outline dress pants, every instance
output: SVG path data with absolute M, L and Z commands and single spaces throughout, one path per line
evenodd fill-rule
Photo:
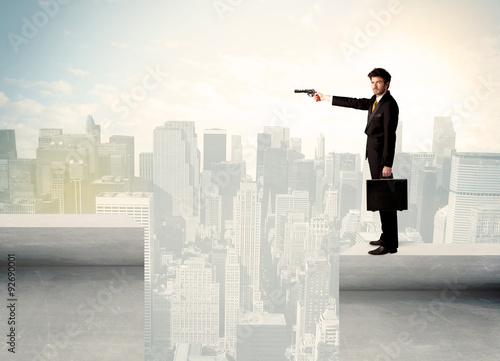
M 381 222 L 382 234 L 380 238 L 382 242 L 382 246 L 392 249 L 398 249 L 398 230 L 397 215 L 397 211 L 379 211 L 380 215 Z M 380 179 L 383 167 L 379 165 L 379 161 L 378 157 L 374 160 L 369 156 L 368 158 L 370 169 L 372 179 Z

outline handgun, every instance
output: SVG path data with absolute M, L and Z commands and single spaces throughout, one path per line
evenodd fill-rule
M 305 93 L 310 97 L 311 97 L 317 92 L 313 89 L 296 89 L 295 88 L 294 93 Z

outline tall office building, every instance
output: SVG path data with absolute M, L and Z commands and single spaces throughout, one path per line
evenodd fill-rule
M 234 200 L 233 215 L 234 242 L 236 251 L 240 258 L 241 269 L 240 296 L 240 306 L 242 310 L 253 311 L 254 305 L 254 294 L 259 293 L 260 265 L 260 252 L 261 204 L 258 199 L 257 183 L 242 183 Z
M 0 159 L 0 202 L 3 201 L 8 201 L 10 198 L 9 175 L 9 160 L 7 159 Z
M 277 194 L 288 194 L 288 153 L 286 148 L 267 148 L 264 151 L 263 178 L 264 176 L 263 197 L 263 219 L 267 218 L 267 209 L 274 209 L 275 205 L 275 198 Z
M 432 242 L 436 244 L 443 244 L 445 239 L 446 231 L 446 221 L 448 210 L 448 206 L 445 206 L 437 211 L 434 216 L 434 223 L 433 221 L 434 226 Z
M 272 136 L 271 134 L 263 133 L 257 133 L 257 153 L 256 176 L 256 181 L 259 182 L 261 177 L 263 177 L 264 173 L 264 153 L 266 149 L 271 148 Z
M 225 266 L 225 281 L 224 304 L 225 302 L 224 311 L 225 312 L 224 319 L 224 347 L 227 349 L 235 349 L 237 341 L 237 332 L 240 297 L 240 278 L 241 280 L 240 269 L 239 256 L 237 252 L 234 248 L 227 249 L 227 254 Z
M 359 209 L 349 209 L 348 213 L 342 218 L 342 223 L 340 233 L 342 237 L 346 234 L 354 234 L 358 231 L 359 231 L 361 226 L 360 221 L 360 213 Z
M 456 134 L 451 117 L 435 117 L 434 121 L 433 140 L 432 151 L 436 157 L 435 164 L 437 172 L 437 184 L 436 184 L 439 197 L 438 202 L 439 206 L 445 206 L 448 202 L 450 178 L 451 166 L 451 157 L 455 150 Z
M 451 117 L 434 117 L 433 139 L 432 148 L 432 153 L 438 156 L 445 156 L 450 157 L 455 149 L 456 135 L 454 128 L 453 122 Z
M 408 179 L 408 203 L 415 205 L 417 201 L 420 180 L 419 175 L 419 171 L 422 169 L 433 165 L 435 161 L 435 156 L 433 153 L 425 152 L 416 152 L 412 153 L 396 153 L 393 169 L 393 173 L 396 178 L 404 178 Z
M 199 343 L 208 346 L 217 347 L 219 344 L 219 284 L 215 282 L 215 277 L 213 267 L 205 262 L 202 257 L 187 259 L 183 264 L 175 268 L 175 276 L 171 298 L 171 316 L 172 322 L 171 343 Z
M 124 144 L 113 143 L 102 143 L 98 145 L 99 173 L 99 177 L 111 175 L 111 176 L 120 177 L 131 179 L 130 169 L 131 167 L 128 154 L 127 156 L 127 146 Z
M 309 233 L 306 245 L 305 251 L 308 252 L 317 250 L 321 249 L 322 244 L 325 238 L 330 231 L 330 227 L 329 223 L 330 223 L 325 215 L 318 215 L 310 220 L 309 225 Z
M 500 244 L 500 204 L 494 204 L 471 208 L 471 210 L 468 243 L 493 243 Z
M 129 178 L 132 183 L 135 176 L 135 151 L 134 136 L 114 135 L 109 138 L 109 143 L 120 144 L 125 145 L 125 171 L 124 177 Z
M 321 259 L 308 259 L 306 262 L 305 276 L 304 299 L 302 317 L 301 321 L 302 329 L 297 331 L 303 335 L 304 333 L 314 334 L 316 330 L 316 324 L 323 313 L 327 308 L 329 303 L 331 265 L 327 260 Z
M 324 159 L 325 157 L 325 139 L 323 134 L 321 133 L 318 137 L 317 139 L 315 153 L 315 159 Z
M 32 159 L 13 159 L 9 161 L 9 177 L 10 199 L 34 199 L 36 196 L 36 160 Z
M 187 217 L 198 216 L 198 202 L 200 178 L 200 155 L 197 145 L 197 139 L 194 122 L 168 121 L 162 127 L 158 127 L 154 130 L 153 173 L 153 187 L 155 211 L 156 217 L 162 221 L 169 217 Z
M 310 219 L 310 212 L 309 193 L 304 191 L 294 191 L 290 194 L 280 194 L 276 195 L 275 216 L 275 238 L 273 246 L 273 251 L 277 253 L 284 251 L 284 234 L 285 224 L 288 218 L 289 213 L 302 213 L 307 221 Z
M 219 338 L 222 339 L 225 337 L 225 293 L 226 271 L 226 263 L 228 255 L 228 249 L 223 247 L 215 246 L 212 250 L 210 257 L 210 263 L 213 265 L 215 274 L 215 280 L 219 285 Z
M 339 321 L 334 301 L 333 304 L 329 305 L 325 311 L 320 317 L 319 321 L 317 322 L 315 339 L 314 356 L 313 361 L 339 361 Z
M 338 200 L 339 196 L 339 192 L 337 188 L 330 186 L 328 190 L 326 191 L 324 199 L 324 213 L 327 218 L 331 221 L 336 220 L 339 216 L 339 204 Z
M 309 233 L 309 222 L 306 222 L 304 213 L 289 213 L 284 228 L 284 246 L 283 257 L 286 261 L 286 265 L 288 269 L 292 270 L 300 266 L 303 262 Z
M 434 216 L 438 209 L 437 177 L 437 173 L 435 167 L 426 167 L 428 168 L 421 169 L 418 176 L 419 178 L 419 188 L 417 194 L 417 226 L 416 228 L 422 237 L 422 240 L 426 243 L 432 243 L 433 239 L 434 225 Z
M 402 152 L 402 138 L 404 123 L 401 119 L 400 121 L 399 119 L 398 124 L 396 131 L 396 137 L 395 152 Z
M 243 151 L 241 135 L 232 135 L 231 142 L 231 161 L 235 161 L 239 162 L 243 161 Z
M 63 134 L 60 129 L 40 129 L 39 136 L 39 145 L 36 152 L 37 170 L 37 190 L 38 194 L 45 195 L 50 194 L 54 187 L 51 183 L 54 179 L 52 172 L 56 168 L 58 175 L 56 178 L 60 180 L 63 174 L 67 185 L 77 189 L 73 192 L 78 192 L 78 188 L 83 184 L 92 182 L 98 173 L 98 162 L 97 151 L 100 140 L 99 126 L 87 120 L 87 134 Z M 72 203 L 69 210 L 74 212 Z M 84 209 L 88 204 L 83 204 Z M 81 190 L 85 193 L 85 188 Z M 78 195 L 73 196 L 78 198 Z
M 17 152 L 16 143 L 15 130 L 9 129 L 0 129 L 0 159 L 13 159 L 17 158 Z
M 288 184 L 289 188 L 293 191 L 308 191 L 310 199 L 310 203 L 313 204 L 315 200 L 316 192 L 316 174 L 314 170 L 314 160 L 298 159 L 289 162 L 289 171 Z
M 339 200 L 339 217 L 342 218 L 348 213 L 350 209 L 358 209 L 361 201 L 362 189 L 362 173 L 358 171 L 340 171 L 339 178 L 340 199 Z
M 226 139 L 227 137 L 225 129 L 205 129 L 204 132 L 203 159 L 203 170 L 211 170 L 212 164 L 221 162 L 226 161 Z
M 500 153 L 455 153 L 452 158 L 449 201 L 448 208 L 446 227 L 445 243 L 470 243 L 469 234 L 471 212 L 473 208 L 490 205 L 496 205 L 500 204 Z
M 286 324 L 284 314 L 272 313 L 252 312 L 240 315 L 238 326 L 238 337 L 236 355 L 236 360 L 241 361 L 254 361 L 258 360 L 277 361 L 286 361 Z
M 290 143 L 290 128 L 286 127 L 278 126 L 265 126 L 263 130 L 265 134 L 271 134 L 271 148 L 287 148 Z
M 152 339 L 151 335 L 152 327 L 151 317 L 152 309 L 151 279 L 153 272 L 151 268 L 151 235 L 154 231 L 153 227 L 152 210 L 152 193 L 114 193 L 108 192 L 99 194 L 96 198 L 96 214 L 104 214 L 127 215 L 136 221 L 140 226 L 144 228 L 144 320 L 144 341 L 147 349 L 151 346 Z
M 360 168 L 360 155 L 351 153 L 336 153 L 332 152 L 327 155 L 325 159 L 325 173 L 327 184 L 337 186 L 340 180 L 340 171 L 358 171 Z
M 147 181 L 152 181 L 153 179 L 153 153 L 148 152 L 144 152 L 139 154 L 139 156 L 140 178 L 141 178 Z
M 201 194 L 202 197 L 211 191 L 206 191 L 213 187 L 218 187 L 218 193 L 221 197 L 221 231 L 225 230 L 225 222 L 229 220 L 233 219 L 233 200 L 236 195 L 236 193 L 240 187 L 240 183 L 245 179 L 246 171 L 246 162 L 228 161 L 217 163 L 212 164 L 212 169 L 210 179 L 210 184 L 208 188 L 203 188 Z
M 100 125 L 96 125 L 94 120 L 92 116 L 90 115 L 89 114 L 86 120 L 86 135 L 91 136 L 94 140 L 94 144 L 99 144 L 101 141 L 101 129 Z

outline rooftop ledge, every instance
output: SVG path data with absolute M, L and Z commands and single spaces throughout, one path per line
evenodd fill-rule
M 437 244 L 415 243 L 401 243 L 397 253 L 378 256 L 369 255 L 368 251 L 376 248 L 368 244 L 357 244 L 345 251 L 340 256 L 339 277 L 340 291 L 371 290 L 387 291 L 406 290 L 442 290 L 446 288 L 462 290 L 500 290 L 500 244 Z

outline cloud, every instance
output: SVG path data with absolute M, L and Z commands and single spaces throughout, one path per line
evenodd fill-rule
M 67 70 L 77 76 L 84 77 L 88 75 L 89 73 L 88 71 L 80 70 L 82 69 L 72 68 L 68 68 Z
M 2 107 L 8 103 L 9 101 L 8 97 L 2 92 L 0 92 L 0 107 Z
M 21 88 L 26 89 L 34 89 L 39 91 L 44 95 L 51 95 L 54 93 L 71 93 L 73 89 L 73 86 L 67 82 L 63 80 L 54 81 L 50 82 L 41 81 L 33 82 L 22 79 L 17 79 L 5 78 L 5 81 L 10 84 L 15 85 Z

